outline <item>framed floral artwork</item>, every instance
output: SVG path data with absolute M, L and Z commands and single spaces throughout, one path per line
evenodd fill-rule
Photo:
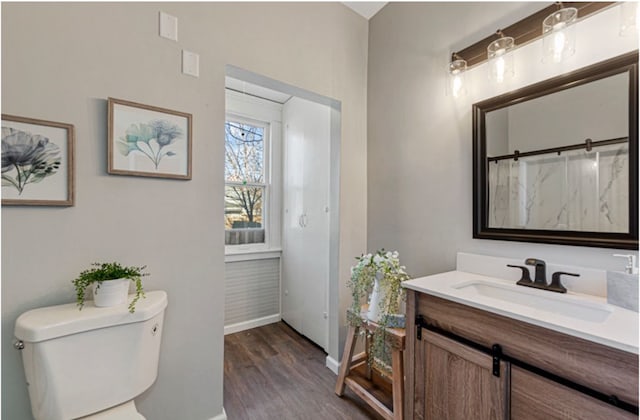
M 74 126 L 69 124 L 2 114 L 2 137 L 1 142 L 2 158 L 2 205 L 70 206 L 74 206 Z
M 112 98 L 108 98 L 108 173 L 112 174 L 151 177 L 180 179 L 187 180 L 191 179 L 191 159 L 192 115 L 187 113 Z

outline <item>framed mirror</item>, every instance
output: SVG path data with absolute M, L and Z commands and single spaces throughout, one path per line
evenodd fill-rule
M 473 105 L 473 167 L 474 176 L 473 199 L 474 210 L 473 219 L 474 238 L 505 240 L 626 249 L 638 249 L 638 52 L 635 51 Z

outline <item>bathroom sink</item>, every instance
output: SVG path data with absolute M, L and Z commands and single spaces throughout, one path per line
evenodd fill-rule
M 525 307 L 536 310 L 590 322 L 599 323 L 606 321 L 612 312 L 611 307 L 605 303 L 594 302 L 587 299 L 569 295 L 563 295 L 552 292 L 533 289 L 515 285 L 496 283 L 479 280 L 474 280 L 451 285 L 451 288 L 456 289 L 460 295 L 469 298 L 481 297 Z

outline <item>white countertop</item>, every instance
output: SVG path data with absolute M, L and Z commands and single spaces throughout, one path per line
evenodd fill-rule
M 493 313 L 629 352 L 638 354 L 639 326 L 639 313 L 608 304 L 605 298 L 570 292 L 564 294 L 515 285 L 515 282 L 462 271 L 451 271 L 444 273 L 413 279 L 402 283 L 406 288 L 477 308 Z M 502 294 L 502 298 L 494 297 L 489 294 L 477 292 L 483 288 L 497 291 Z M 576 308 L 567 312 L 567 307 Z M 510 296 L 516 297 L 510 300 Z

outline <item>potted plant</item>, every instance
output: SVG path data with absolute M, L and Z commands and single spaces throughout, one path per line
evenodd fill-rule
M 141 297 L 144 298 L 144 293 L 142 283 L 142 277 L 149 275 L 143 272 L 146 266 L 139 267 L 131 266 L 132 267 L 123 266 L 116 262 L 110 263 L 92 263 L 92 268 L 82 271 L 77 278 L 72 281 L 75 287 L 77 304 L 81 310 L 84 305 L 87 288 L 93 286 L 94 305 L 101 307 L 115 306 L 127 302 L 130 281 L 133 281 L 135 285 L 135 296 L 128 306 L 129 312 L 134 313 L 136 303 Z
M 396 327 L 405 325 L 398 325 L 398 320 L 402 318 L 400 313 L 400 304 L 405 297 L 404 290 L 400 284 L 404 281 L 409 280 L 410 276 L 406 272 L 406 267 L 400 265 L 398 252 L 381 249 L 373 254 L 369 253 L 356 258 L 357 264 L 351 268 L 351 277 L 348 284 L 352 294 L 352 303 L 349 313 L 349 322 L 355 326 L 359 326 L 363 321 L 363 316 L 383 327 L 378 329 L 379 333 L 374 335 L 371 348 L 369 352 L 370 358 L 369 363 L 381 368 L 387 368 L 390 357 L 389 350 L 385 344 L 385 330 L 389 327 Z M 367 300 L 369 296 L 367 314 L 361 314 L 361 307 Z

